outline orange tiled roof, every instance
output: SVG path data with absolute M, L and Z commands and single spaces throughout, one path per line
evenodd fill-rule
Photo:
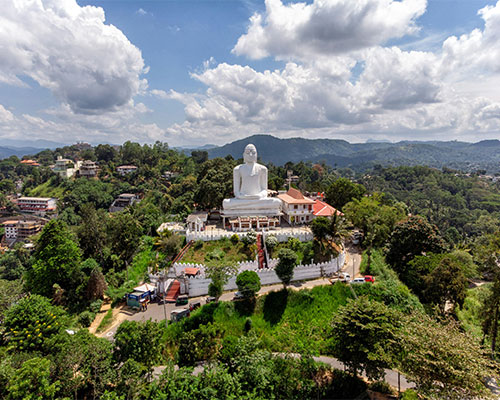
M 290 188 L 287 192 L 288 193 L 278 195 L 278 198 L 285 202 L 289 204 L 313 204 L 314 202 L 315 201 L 306 197 L 298 190 L 294 188 Z
M 313 206 L 313 215 L 316 216 L 324 216 L 328 217 L 333 216 L 336 212 L 337 214 L 338 215 L 343 215 L 343 213 L 337 210 L 333 207 L 328 204 L 327 203 L 320 200 L 316 200 Z

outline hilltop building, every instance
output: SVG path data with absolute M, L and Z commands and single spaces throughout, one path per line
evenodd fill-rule
M 19 208 L 22 212 L 32 213 L 36 215 L 44 216 L 48 213 L 52 213 L 57 211 L 57 199 L 53 198 L 37 197 L 21 197 L 16 200 L 16 202 Z
M 117 167 L 117 171 L 119 175 L 124 176 L 133 173 L 137 171 L 138 167 L 133 165 L 123 165 Z
M 79 172 L 80 176 L 90 178 L 96 178 L 98 173 L 98 168 L 97 164 L 93 161 L 89 160 L 84 160 L 86 161 L 83 161 L 80 167 Z
M 63 178 L 69 178 L 73 176 L 79 168 L 81 162 L 73 162 L 72 160 L 63 158 L 60 156 L 57 157 L 56 164 L 53 166 L 52 171 L 57 174 Z
M 278 197 L 282 202 L 282 207 L 283 217 L 290 225 L 303 224 L 312 221 L 313 217 L 313 206 L 315 201 L 305 196 L 298 190 L 294 188 L 290 188 L 286 193 L 279 194 Z
M 126 193 L 122 193 L 124 194 L 119 195 L 119 197 L 115 199 L 109 209 L 109 212 L 114 212 L 123 211 L 126 207 L 130 206 L 135 203 L 140 201 L 140 197 L 134 194 Z

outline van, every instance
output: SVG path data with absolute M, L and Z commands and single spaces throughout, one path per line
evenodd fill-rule
M 176 309 L 172 311 L 171 310 L 170 317 L 171 322 L 177 322 L 184 318 L 189 317 L 190 313 L 190 310 L 188 309 Z
M 349 282 L 351 278 L 349 273 L 344 272 L 344 273 L 341 274 L 340 277 L 339 277 L 342 282 Z
M 365 278 L 363 277 L 358 277 L 351 281 L 351 284 L 356 284 L 365 283 Z
M 176 302 L 176 306 L 180 305 L 184 305 L 188 304 L 189 300 L 188 296 L 186 295 L 181 295 L 177 297 Z

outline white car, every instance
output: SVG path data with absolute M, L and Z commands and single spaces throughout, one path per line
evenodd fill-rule
M 348 282 L 352 279 L 351 278 L 349 273 L 342 273 L 340 276 L 340 280 L 344 282 Z
M 363 277 L 360 277 L 356 278 L 349 283 L 353 284 L 358 284 L 365 283 L 365 278 Z

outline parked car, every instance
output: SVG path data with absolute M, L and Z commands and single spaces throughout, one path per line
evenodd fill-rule
M 170 318 L 171 322 L 176 322 L 181 320 L 182 319 L 190 316 L 190 310 L 188 309 L 174 309 L 170 314 Z
M 189 307 L 190 311 L 192 311 L 200 307 L 201 306 L 201 302 L 200 301 L 196 301 L 191 303 L 190 302 Z
M 365 282 L 375 283 L 374 282 L 374 277 L 370 275 L 365 275 L 364 278 Z
M 176 302 L 176 306 L 180 305 L 184 305 L 188 304 L 189 300 L 187 295 L 181 295 L 177 297 Z
M 206 303 L 209 304 L 207 303 L 215 302 L 217 299 L 215 297 L 209 296 L 206 299 Z
M 358 277 L 351 281 L 351 284 L 356 284 L 365 283 L 365 278 L 363 277 Z
M 233 299 L 234 300 L 239 300 L 243 299 L 243 296 L 241 292 L 237 291 L 238 292 L 235 292 Z
M 339 277 L 339 279 L 343 282 L 349 282 L 351 278 L 349 273 L 341 273 Z

